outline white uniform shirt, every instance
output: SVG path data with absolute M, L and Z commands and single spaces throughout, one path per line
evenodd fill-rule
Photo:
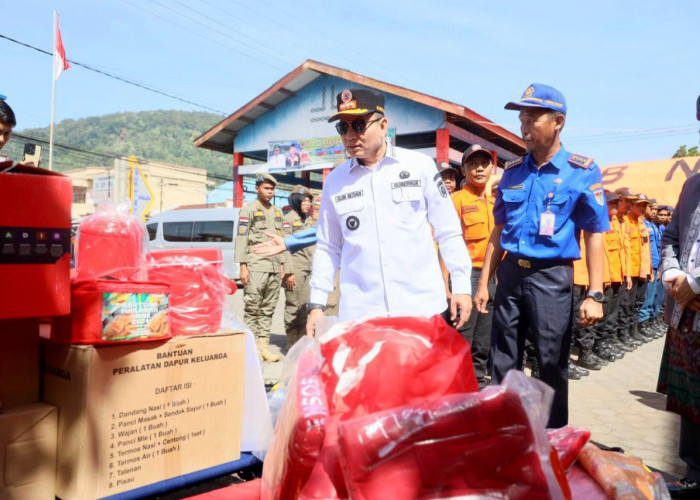
M 394 147 L 388 142 L 386 156 L 371 170 L 354 159 L 350 159 L 334 169 L 327 178 L 323 189 L 317 234 L 318 242 L 312 269 L 310 303 L 325 304 L 333 286 L 335 272 L 340 266 L 340 298 L 339 316 L 342 321 L 367 317 L 388 316 L 430 316 L 443 312 L 447 306 L 444 284 L 430 227 L 432 225 L 443 260 L 451 275 L 453 294 L 471 294 L 471 261 L 463 239 L 457 214 L 434 162 L 425 154 Z

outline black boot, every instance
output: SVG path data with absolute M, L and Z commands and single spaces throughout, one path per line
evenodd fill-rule
M 571 380 L 578 380 L 580 379 L 582 375 L 581 374 L 578 370 L 576 365 L 575 365 L 571 359 L 569 359 L 568 368 L 568 379 Z
M 605 341 L 600 341 L 595 344 L 593 348 L 594 354 L 599 358 L 607 362 L 613 362 L 620 358 L 614 354 L 610 347 L 606 346 Z
M 605 342 L 604 347 L 611 351 L 613 354 L 618 355 L 620 359 L 624 356 L 625 351 L 622 344 L 617 337 L 618 336 L 613 335 Z
M 644 338 L 646 342 L 650 342 L 656 338 L 651 330 L 650 324 L 651 320 L 646 320 L 639 324 L 638 331 L 639 335 Z
M 625 331 L 620 331 L 618 335 L 618 339 L 622 349 L 627 352 L 631 352 L 635 350 L 640 344 L 629 337 L 628 333 Z
M 601 364 L 597 363 L 594 357 L 591 346 L 581 346 L 581 354 L 578 359 L 577 366 L 590 370 L 599 370 L 602 368 Z
M 663 320 L 664 319 L 660 316 L 654 319 L 654 334 L 655 332 L 657 338 L 661 338 L 666 332 L 668 327 L 667 326 Z
M 629 335 L 632 340 L 639 342 L 639 346 L 647 342 L 647 339 L 639 334 L 638 326 L 639 326 L 637 322 L 636 322 L 630 327 L 629 331 Z

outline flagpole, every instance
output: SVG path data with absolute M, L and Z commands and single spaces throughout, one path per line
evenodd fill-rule
M 51 172 L 53 164 L 54 129 L 54 125 L 55 81 L 56 83 L 55 75 L 55 71 L 53 67 L 55 64 L 56 40 L 56 12 L 54 9 L 53 14 L 53 49 L 54 53 L 52 69 L 52 82 L 51 105 L 50 130 L 49 155 L 49 166 L 48 168 Z

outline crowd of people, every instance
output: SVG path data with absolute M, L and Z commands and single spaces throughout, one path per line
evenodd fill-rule
M 685 459 L 689 471 L 686 485 L 695 486 L 700 468 L 700 444 L 697 335 L 685 336 L 679 332 L 697 332 L 700 305 L 697 260 L 700 250 L 700 210 L 689 201 L 688 211 L 696 210 L 689 235 L 674 227 L 673 238 L 663 238 L 667 226 L 678 222 L 673 208 L 627 188 L 605 190 L 599 168 L 591 158 L 564 150 L 560 137 L 568 112 L 563 94 L 549 85 L 533 84 L 505 108 L 518 111 L 527 155 L 505 164 L 498 183 L 491 180 L 496 155 L 476 144 L 464 152 L 459 171 L 444 163 L 436 169 L 433 160 L 419 153 L 395 147 L 387 138 L 388 123 L 382 94 L 366 89 L 348 89 L 337 95 L 337 112 L 332 117 L 349 158 L 325 179 L 317 227 L 309 227 L 297 220 L 297 231 L 267 235 L 271 240 L 245 247 L 253 254 L 266 257 L 315 245 L 313 259 L 303 258 L 312 269 L 303 297 L 295 295 L 293 308 L 306 301 L 306 334 L 314 335 L 327 308 L 330 295 L 339 288 L 338 318 L 344 321 L 376 316 L 430 316 L 441 313 L 470 343 L 479 386 L 501 382 L 508 371 L 530 365 L 535 375 L 555 390 L 548 427 L 560 427 L 568 423 L 568 382 L 616 361 L 643 344 L 669 333 L 658 390 L 669 394 L 669 409 L 684 416 Z M 300 336 L 299 323 L 287 322 L 290 343 Z M 667 292 L 673 307 L 662 322 L 663 301 Z M 242 215 L 242 234 L 253 229 Z M 271 225 L 260 220 L 259 232 Z

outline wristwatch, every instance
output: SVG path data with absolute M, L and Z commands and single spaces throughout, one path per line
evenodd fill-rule
M 597 291 L 595 292 L 589 291 L 586 296 L 591 298 L 595 301 L 599 303 L 604 303 L 605 301 L 605 297 L 603 293 L 604 292 Z
M 307 303 L 306 306 L 306 312 L 308 313 L 315 309 L 320 309 L 321 311 L 325 311 L 326 307 L 325 305 L 314 303 Z

